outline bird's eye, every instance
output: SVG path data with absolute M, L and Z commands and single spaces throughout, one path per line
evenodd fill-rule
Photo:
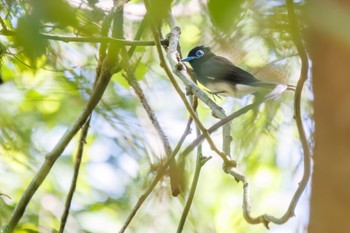
M 204 55 L 204 51 L 202 50 L 198 50 L 196 53 L 197 58 L 198 57 L 202 57 Z

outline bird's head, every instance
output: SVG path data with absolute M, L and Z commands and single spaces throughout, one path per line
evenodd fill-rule
M 206 58 L 211 57 L 209 56 L 213 55 L 209 47 L 205 47 L 204 45 L 199 45 L 201 46 L 197 46 L 192 49 L 191 50 L 186 58 L 182 59 L 183 62 L 191 62 L 196 61 L 203 60 Z

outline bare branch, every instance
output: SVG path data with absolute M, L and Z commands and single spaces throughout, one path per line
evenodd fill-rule
M 41 33 L 43 34 L 39 34 L 41 37 L 46 39 L 65 42 L 65 43 L 74 42 L 78 42 L 99 43 L 109 43 L 126 46 L 155 46 L 155 42 L 153 41 L 143 41 L 119 39 L 111 37 L 79 37 L 59 36 L 47 34 Z M 0 30 L 0 35 L 7 36 L 17 36 L 15 31 L 5 30 Z M 162 40 L 159 42 L 163 45 L 167 45 L 167 40 Z
M 205 92 L 202 91 L 192 80 L 188 78 L 187 70 L 186 66 L 179 63 L 180 57 L 178 50 L 178 48 L 181 31 L 174 17 L 170 11 L 168 19 L 169 28 L 170 26 L 171 30 L 168 37 L 169 41 L 167 56 L 168 60 L 173 68 L 174 73 L 186 86 L 190 91 L 190 93 L 194 94 L 210 108 L 213 116 L 217 117 L 220 119 L 224 119 L 226 116 L 224 110 L 208 97 Z M 231 128 L 230 124 L 225 124 L 223 128 L 222 136 L 223 138 L 223 142 L 222 149 L 224 153 L 229 156 L 231 155 L 230 150 L 230 144 L 232 139 L 231 135 Z
M 84 148 L 85 142 L 86 144 L 86 139 L 90 125 L 91 115 L 90 117 L 86 122 L 83 127 L 80 138 L 79 143 L 78 149 L 75 162 L 73 178 L 71 184 L 66 200 L 65 205 L 64 211 L 62 215 L 60 224 L 59 233 L 63 233 L 69 213 L 70 208 L 74 193 L 76 189 L 77 182 L 81 163 Z
M 311 173 L 311 154 L 303 125 L 301 114 L 301 95 L 304 84 L 307 79 L 309 67 L 308 57 L 299 32 L 299 28 L 293 5 L 293 0 L 287 0 L 286 3 L 291 30 L 291 34 L 302 62 L 300 77 L 296 87 L 294 103 L 295 119 L 303 149 L 304 155 L 304 171 L 302 179 L 299 183 L 299 186 L 295 192 L 287 210 L 284 215 L 279 218 L 266 214 L 256 217 L 252 217 L 250 213 L 251 206 L 250 205 L 250 187 L 248 178 L 234 167 L 228 173 L 243 183 L 243 215 L 247 222 L 254 224 L 263 223 L 267 229 L 270 222 L 277 224 L 282 224 L 288 221 L 292 217 L 294 216 L 294 212 L 297 204 L 309 181 Z
M 8 29 L 3 19 L 0 17 L 0 25 L 2 26 L 2 30 L 4 31 L 8 31 Z
M 80 114 L 72 125 L 65 133 L 53 149 L 53 150 L 46 155 L 45 160 L 36 175 L 28 186 L 17 205 L 13 212 L 4 232 L 9 233 L 13 232 L 16 226 L 23 215 L 25 210 L 31 199 L 50 171 L 56 161 L 60 156 L 70 141 L 83 125 L 91 114 L 94 109 L 101 99 L 104 92 L 112 76 L 112 71 L 116 64 L 115 59 L 117 55 L 117 48 L 116 44 L 111 44 L 108 50 L 108 54 L 102 63 L 102 67 L 93 92 L 84 108 Z
M 171 161 L 176 155 L 180 149 L 181 145 L 188 134 L 190 129 L 190 125 L 192 120 L 190 118 L 186 127 L 185 131 L 182 136 L 178 144 L 174 150 L 172 155 L 168 159 L 165 164 L 160 167 L 158 171 L 156 176 L 149 187 L 147 189 L 144 194 L 142 194 L 132 210 L 123 226 L 119 232 L 119 233 L 123 233 L 132 220 L 143 203 L 147 198 L 161 178 L 163 176 L 166 169 L 169 165 Z M 244 114 L 255 107 L 259 106 L 263 102 L 256 102 L 245 107 L 231 114 L 227 117 L 221 120 L 209 128 L 208 131 L 210 134 L 214 132 L 218 129 L 231 121 L 236 118 Z M 186 156 L 195 148 L 203 142 L 205 138 L 204 134 L 202 132 L 181 154 L 181 156 Z
M 144 93 L 136 79 L 130 67 L 126 67 L 127 73 L 124 77 L 132 88 L 139 99 L 143 107 L 152 123 L 158 134 L 162 142 L 164 150 L 168 159 L 172 155 L 172 151 L 168 138 L 165 133 L 160 124 L 152 108 L 148 102 L 144 94 Z M 172 160 L 170 164 L 170 175 L 171 187 L 173 196 L 177 196 L 180 192 L 180 185 L 178 181 L 177 180 L 178 178 L 176 174 L 177 172 L 175 160 Z M 126 63 L 125 66 L 129 66 Z
M 111 77 L 111 73 L 109 71 L 113 62 L 112 57 L 108 57 L 104 63 L 104 68 L 102 72 L 98 83 L 88 102 L 82 111 L 79 116 L 72 125 L 61 138 L 51 152 L 46 155 L 45 160 L 36 175 L 28 186 L 14 210 L 9 222 L 7 226 L 7 232 L 13 232 L 13 231 L 24 212 L 29 202 L 50 171 L 56 161 L 73 137 L 79 130 L 85 122 L 100 100 L 108 84 Z
M 122 227 L 119 231 L 119 233 L 124 233 L 127 228 L 139 209 L 158 183 L 162 176 L 164 175 L 167 168 L 175 158 L 175 157 L 179 151 L 185 139 L 190 132 L 190 126 L 192 122 L 192 118 L 189 118 L 185 129 L 177 145 L 171 155 L 163 165 L 159 167 L 156 177 L 155 177 L 150 185 L 147 189 L 139 198 L 137 202 L 130 213 L 127 219 L 124 223 Z
M 159 34 L 155 26 L 152 23 L 151 27 L 153 35 L 155 40 L 156 46 L 160 60 L 160 64 L 169 78 L 169 79 L 180 97 L 190 115 L 203 133 L 210 146 L 210 148 L 218 154 L 223 160 L 227 166 L 236 166 L 236 162 L 229 159 L 228 155 L 225 154 L 219 150 L 217 148 L 214 143 L 212 139 L 203 125 L 200 121 L 191 107 L 191 106 L 187 100 L 185 95 L 177 83 L 172 73 L 167 64 L 164 56 L 163 53 L 159 39 Z M 148 12 L 150 11 L 150 6 L 147 0 L 145 1 L 145 5 Z
M 219 128 L 224 126 L 231 121 L 236 118 L 246 113 L 254 108 L 258 107 L 259 105 L 265 101 L 265 99 L 260 100 L 262 101 L 258 101 L 244 107 L 233 113 L 222 119 L 213 125 L 209 128 L 208 129 L 208 133 L 210 134 L 214 132 L 219 129 Z M 201 134 L 182 152 L 182 156 L 186 156 L 187 155 L 197 146 L 202 143 L 205 138 L 206 137 L 202 134 Z
M 0 191 L 0 197 L 3 196 L 7 197 L 7 198 L 11 199 L 12 198 L 8 195 L 4 193 L 1 193 Z
M 142 35 L 145 30 L 147 22 L 147 15 L 145 15 L 141 22 L 141 23 L 135 36 L 134 41 L 138 41 L 140 40 Z M 129 48 L 128 53 L 128 57 L 131 57 L 134 52 L 136 48 L 136 45 L 133 45 Z
M 75 162 L 73 178 L 71 184 L 66 200 L 65 204 L 65 208 L 63 213 L 61 217 L 59 232 L 63 233 L 65 227 L 73 197 L 75 191 L 79 173 L 84 146 L 86 142 L 86 138 L 88 133 L 92 116 L 90 115 L 83 127 L 81 133 Z M 98 65 L 96 69 L 96 74 L 95 78 L 94 87 L 95 88 L 102 69 L 103 62 L 106 57 L 107 47 L 107 43 L 101 43 L 99 50 L 99 59 Z M 103 21 L 101 29 L 101 35 L 103 36 L 108 35 L 108 31 L 111 25 L 115 11 L 111 11 L 105 18 Z
M 188 196 L 186 203 L 179 222 L 177 230 L 177 233 L 181 233 L 183 229 L 185 223 L 191 206 L 193 201 L 198 182 L 201 169 L 204 164 L 203 161 L 202 149 L 202 145 L 197 146 L 197 152 L 196 165 L 194 175 L 193 177 L 189 195 Z M 197 137 L 200 133 L 200 131 L 198 127 L 196 127 L 196 131 Z M 195 99 L 197 100 L 197 96 Z

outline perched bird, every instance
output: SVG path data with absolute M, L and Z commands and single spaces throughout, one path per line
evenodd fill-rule
M 265 98 L 272 98 L 277 96 L 286 90 L 295 90 L 295 86 L 276 82 L 267 82 L 258 80 L 250 73 L 236 66 L 230 61 L 224 57 L 218 56 L 211 52 L 210 48 L 202 45 L 195 47 L 191 50 L 186 58 L 182 59 L 182 61 L 190 63 L 195 73 L 197 80 L 203 85 L 210 90 L 212 94 L 217 94 L 239 98 L 248 94 L 251 94 L 259 92 L 267 92 Z

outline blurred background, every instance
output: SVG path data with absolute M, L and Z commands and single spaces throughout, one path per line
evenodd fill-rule
M 0 141 L 0 193 L 9 195 L 0 197 L 0 225 L 6 224 L 15 206 L 46 157 L 82 110 L 92 92 L 98 61 L 99 44 L 86 42 L 65 42 L 42 37 L 42 33 L 57 36 L 84 37 L 92 38 L 99 37 L 103 20 L 113 7 L 113 0 L 46 0 L 25 1 L 7 0 L 0 3 L 1 30 Z M 164 157 L 163 147 L 158 135 L 136 95 L 124 77 L 125 70 L 115 74 L 93 115 L 84 151 L 82 165 L 65 232 L 118 232 L 134 205 L 155 176 L 157 167 Z M 275 81 L 296 85 L 300 72 L 300 59 L 289 32 L 287 12 L 284 1 L 251 0 L 247 1 L 178 0 L 169 5 L 182 31 L 180 43 L 184 57 L 193 46 L 203 44 L 211 47 L 213 52 L 229 59 L 235 64 L 255 75 L 257 79 Z M 285 212 L 302 176 L 302 150 L 293 116 L 294 92 L 285 92 L 276 100 L 268 102 L 232 122 L 232 157 L 237 160 L 239 169 L 249 177 L 251 184 L 252 214 L 256 216 L 265 213 L 279 217 Z M 242 185 L 223 172 L 221 159 L 204 142 L 202 155 L 214 157 L 203 167 L 194 201 L 183 232 L 296 233 L 305 232 L 309 219 L 309 187 L 303 194 L 295 212 L 296 216 L 283 225 L 270 225 L 270 231 L 262 225 L 250 225 L 242 217 Z M 189 114 L 159 64 L 158 55 L 154 46 L 139 46 L 128 61 L 173 148 L 179 140 L 185 128 Z M 58 230 L 65 200 L 73 174 L 74 160 L 79 138 L 77 134 L 57 161 L 47 178 L 34 196 L 17 228 L 17 232 L 54 232 Z M 192 152 L 184 160 L 184 170 L 187 189 L 177 198 L 172 197 L 169 185 L 169 178 L 165 176 L 142 206 L 126 232 L 175 232 L 183 209 L 193 175 L 196 155 Z M 142 23 L 146 12 L 143 1 L 132 0 L 124 5 L 124 38 L 132 41 Z M 309 79 L 303 91 L 302 110 L 306 133 L 312 145 L 314 128 L 312 104 L 314 98 Z M 254 96 L 247 96 L 242 99 L 215 98 L 216 103 L 224 108 L 227 114 L 242 108 L 254 100 Z M 205 126 L 209 127 L 219 120 L 212 117 L 210 109 L 201 102 L 198 109 L 199 117 Z M 305 3 L 297 0 L 294 5 L 302 30 L 308 29 L 305 23 Z M 153 41 L 152 34 L 147 23 L 141 40 Z M 155 0 L 150 2 L 157 11 L 167 11 L 167 6 Z M 219 148 L 221 144 L 221 130 L 212 135 Z M 184 144 L 188 145 L 195 137 L 195 129 L 191 132 Z M 165 23 L 161 28 L 164 38 L 170 30 Z M 178 80 L 184 91 L 184 85 Z

